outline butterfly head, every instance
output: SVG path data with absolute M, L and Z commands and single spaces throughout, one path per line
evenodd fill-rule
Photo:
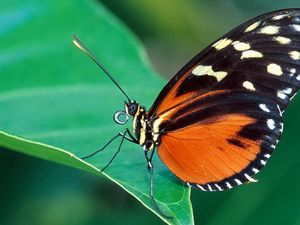
M 117 111 L 114 115 L 114 121 L 119 124 L 122 125 L 126 123 L 128 121 L 129 117 L 135 117 L 138 112 L 139 112 L 141 108 L 139 104 L 135 101 L 133 100 L 128 101 L 130 102 L 125 102 L 125 111 Z
M 125 102 L 125 112 L 126 112 L 128 116 L 132 116 L 134 117 L 139 110 L 140 108 L 139 102 L 138 104 L 136 101 L 132 100 L 128 102 Z

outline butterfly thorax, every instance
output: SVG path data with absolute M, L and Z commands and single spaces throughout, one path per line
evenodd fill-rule
M 159 140 L 159 131 L 156 127 L 155 129 L 156 124 L 154 119 L 154 121 L 148 119 L 147 112 L 145 108 L 145 107 L 139 105 L 139 103 L 132 101 L 133 102 L 126 103 L 125 108 L 126 112 L 128 115 L 133 117 L 133 132 L 139 145 L 143 146 L 144 151 L 145 150 L 151 150 L 156 146 L 158 146 Z
M 143 146 L 145 150 L 153 149 L 155 145 L 155 143 L 153 139 L 153 133 L 152 124 L 147 118 L 147 113 L 144 107 L 139 107 L 139 108 L 133 118 L 133 133 L 135 134 L 136 138 L 141 146 Z

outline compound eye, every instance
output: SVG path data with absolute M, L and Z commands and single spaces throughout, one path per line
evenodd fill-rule
M 130 105 L 130 109 L 129 110 L 131 115 L 134 115 L 135 114 L 137 109 L 136 105 Z
M 128 121 L 129 117 L 126 112 L 122 111 L 117 111 L 114 115 L 113 120 L 114 118 L 114 121 L 118 124 L 123 125 Z

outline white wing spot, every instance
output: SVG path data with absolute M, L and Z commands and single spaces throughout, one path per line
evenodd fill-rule
M 209 191 L 213 191 L 212 186 L 211 188 L 210 184 L 207 184 Z
M 280 131 L 282 134 L 283 130 L 283 123 L 281 121 L 280 126 Z
M 235 49 L 235 50 L 240 51 L 244 51 L 250 49 L 251 45 L 250 47 L 250 44 L 243 42 L 236 41 L 232 43 L 232 44 Z
M 245 178 L 251 182 L 257 182 L 257 180 L 251 177 L 246 173 L 244 174 Z
M 197 184 L 196 186 L 202 190 L 203 191 L 208 191 L 202 187 L 202 186 Z
M 260 21 L 259 21 L 257 22 L 256 22 L 246 28 L 244 32 L 248 32 L 252 31 L 257 28 L 260 24 Z
M 255 168 L 252 168 L 252 170 L 255 174 L 259 172 L 259 170 Z
M 296 78 L 299 82 L 300 80 L 300 76 L 299 74 Z
M 214 44 L 213 43 L 213 48 L 214 46 L 216 50 L 220 50 L 226 47 L 232 43 L 232 40 L 225 38 L 226 39 L 221 39 Z
M 284 88 L 283 93 L 287 94 L 291 94 L 292 92 L 292 88 L 289 88 L 289 87 L 285 89 Z
M 274 130 L 275 128 L 275 121 L 272 119 L 268 119 L 267 122 L 267 126 L 270 128 L 268 129 Z
M 277 96 L 282 99 L 285 99 L 287 96 L 283 93 L 279 91 L 277 91 Z
M 296 73 L 296 69 L 295 68 L 291 68 L 293 69 L 290 69 L 291 74 L 292 73 Z
M 283 74 L 282 70 L 280 66 L 274 63 L 272 63 L 268 65 L 267 68 L 267 72 L 274 75 L 281 76 Z
M 266 165 L 266 161 L 262 160 L 260 160 L 260 162 L 262 165 Z
M 251 50 L 246 50 L 248 51 L 243 51 L 241 56 L 240 59 L 251 58 L 262 58 L 263 56 L 263 54 L 257 51 Z
M 278 104 L 276 105 L 279 113 L 282 118 L 282 112 Z
M 275 149 L 276 146 L 274 145 L 269 146 L 274 149 Z
M 243 87 L 249 90 L 254 91 L 256 90 L 253 84 L 254 83 L 252 83 L 248 81 L 244 81 L 242 85 L 243 85 Z
M 294 24 L 292 25 L 291 25 L 295 31 L 300 31 L 300 25 Z
M 290 101 L 291 100 L 296 96 L 297 92 L 296 92 L 290 97 Z
M 272 19 L 275 20 L 279 20 L 287 16 L 285 15 L 287 14 L 282 14 L 284 15 L 278 15 L 273 17 Z
M 226 186 L 230 189 L 232 188 L 232 185 L 228 182 L 226 182 Z
M 290 57 L 295 60 L 299 60 L 300 58 L 300 52 L 296 51 L 290 51 L 289 54 Z
M 269 107 L 268 109 L 266 105 L 267 104 L 259 104 L 259 107 L 264 111 L 269 113 L 270 111 Z
M 291 41 L 291 39 L 281 36 L 277 36 L 279 37 L 275 37 L 272 39 L 283 45 L 289 44 Z
M 265 154 L 264 157 L 269 158 L 270 158 L 271 155 L 269 154 Z
M 239 179 L 234 179 L 235 182 L 239 185 L 243 184 L 242 183 Z
M 209 66 L 199 65 L 193 69 L 192 74 L 193 74 L 197 76 L 201 76 L 205 75 L 214 76 L 217 80 L 218 81 L 222 80 L 227 74 L 227 72 L 223 71 L 213 71 L 212 66 Z
M 216 186 L 218 190 L 222 191 L 223 189 L 217 184 L 214 185 Z
M 277 34 L 279 31 L 279 27 L 277 26 L 271 25 L 267 25 L 269 26 L 262 27 L 259 31 L 258 33 L 263 34 L 271 35 L 273 34 Z
M 289 74 L 292 78 L 296 72 L 296 69 L 294 68 L 290 68 L 292 69 L 289 69 L 290 74 Z

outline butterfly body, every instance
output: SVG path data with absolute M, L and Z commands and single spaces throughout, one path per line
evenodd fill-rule
M 150 120 L 149 120 L 147 112 L 145 108 L 135 101 L 131 101 L 127 103 L 125 103 L 125 111 L 128 115 L 132 116 L 133 120 L 132 124 L 133 130 L 133 135 L 134 133 L 136 139 L 136 143 L 137 143 L 143 147 L 144 151 L 148 151 L 152 150 L 159 145 L 159 139 L 161 134 L 162 134 L 159 130 L 159 128 L 157 122 Z

